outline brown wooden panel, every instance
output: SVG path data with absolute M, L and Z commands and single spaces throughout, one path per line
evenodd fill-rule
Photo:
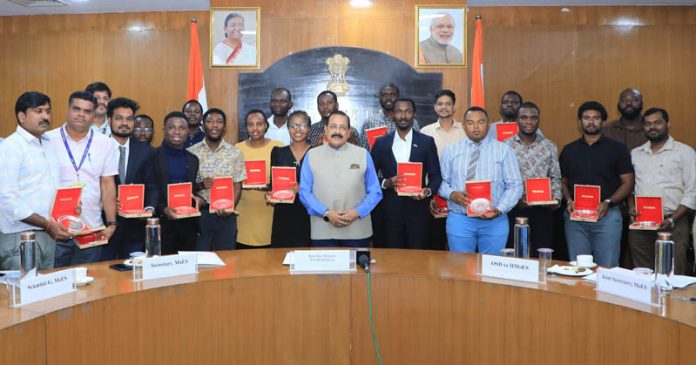
M 42 365 L 46 364 L 46 344 L 45 317 L 40 317 L 35 319 L 20 323 L 0 331 L 0 364 L 13 364 Z

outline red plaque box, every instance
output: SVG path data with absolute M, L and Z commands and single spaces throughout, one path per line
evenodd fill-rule
M 245 161 L 245 165 L 247 174 L 247 179 L 243 183 L 243 188 L 267 188 L 266 160 L 252 160 L 250 161 Z
M 504 141 L 512 137 L 517 134 L 518 134 L 519 128 L 517 123 L 500 123 L 495 125 L 496 127 L 496 137 L 498 141 Z
M 270 196 L 269 201 L 273 203 L 278 203 L 293 204 L 295 197 L 295 193 L 292 188 L 296 185 L 296 167 L 272 167 L 271 174 L 272 172 L 272 190 Z
M 635 204 L 637 215 L 635 222 L 629 225 L 629 229 L 640 230 L 658 230 L 661 224 L 664 219 L 663 210 L 662 197 L 635 196 Z
M 433 198 L 434 204 L 435 202 L 435 207 L 434 211 L 435 211 L 434 217 L 437 218 L 442 218 L 447 216 L 448 214 L 448 208 L 446 199 L 445 199 L 440 196 L 436 194 Z
M 79 216 L 76 214 L 76 210 L 80 203 L 82 187 L 71 187 L 69 188 L 61 188 L 57 189 L 50 211 L 51 218 L 68 229 L 73 236 L 86 235 L 95 232 L 103 230 L 105 226 L 93 227 L 93 228 L 83 223 Z
M 396 191 L 399 196 L 414 196 L 422 193 L 423 189 L 422 184 L 422 163 L 418 162 L 405 162 L 403 163 L 398 163 L 397 168 L 397 174 L 400 178 L 399 186 L 396 187 Z
M 213 179 L 213 185 L 210 189 L 210 199 L 209 212 L 213 213 L 220 209 L 225 212 L 233 212 L 235 207 L 234 204 L 234 183 L 232 177 L 217 177 Z
M 570 219 L 576 221 L 595 222 L 598 220 L 597 207 L 600 203 L 601 187 L 592 185 L 574 185 L 574 197 L 575 211 L 570 215 Z
M 558 203 L 558 201 L 552 198 L 550 178 L 530 178 L 525 180 L 526 203 L 531 206 L 540 205 L 553 205 Z
M 377 138 L 378 138 L 387 134 L 387 129 L 386 125 L 381 127 L 372 128 L 365 130 L 365 131 L 370 149 L 372 149 L 373 146 Z
M 480 181 L 467 181 L 465 189 L 470 201 L 469 205 L 467 207 L 467 215 L 471 217 L 476 217 L 481 216 L 493 210 L 491 191 L 491 180 L 482 180 Z
M 170 184 L 167 186 L 168 192 L 168 207 L 172 210 L 172 214 L 175 219 L 180 219 L 200 216 L 200 211 L 194 207 L 191 206 L 192 202 L 192 184 L 188 182 L 186 183 Z
M 152 212 L 144 210 L 144 184 L 122 184 L 118 186 L 118 194 L 120 205 L 118 215 L 125 218 L 133 218 L 152 217 Z

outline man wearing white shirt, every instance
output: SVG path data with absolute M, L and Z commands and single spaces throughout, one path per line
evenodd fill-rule
M 118 174 L 118 159 L 115 155 L 113 141 L 108 137 L 91 129 L 92 120 L 97 102 L 91 93 L 84 91 L 77 91 L 70 96 L 66 124 L 47 133 L 49 139 L 48 151 L 58 160 L 60 187 L 82 186 L 82 213 L 80 217 L 87 226 L 94 227 L 107 226 L 101 233 L 108 241 L 114 233 L 116 228 L 116 192 L 114 176 Z M 99 261 L 101 254 L 101 245 L 81 250 L 73 239 L 66 241 L 57 241 L 55 266 L 58 267 Z M 106 223 L 102 219 L 102 206 L 106 217 Z
M 54 266 L 55 239 L 66 239 L 70 236 L 66 229 L 50 218 L 49 209 L 59 182 L 56 166 L 49 153 L 44 150 L 47 141 L 43 134 L 50 128 L 51 110 L 50 97 L 38 92 L 25 92 L 18 99 L 15 106 L 15 113 L 18 123 L 17 130 L 0 145 L 0 184 L 0 270 L 16 270 L 20 268 L 19 245 L 19 233 L 30 231 L 35 233 L 38 246 L 38 265 L 40 269 L 50 269 Z
M 285 88 L 275 88 L 271 94 L 270 106 L 272 115 L 269 119 L 269 127 L 264 136 L 269 139 L 280 141 L 285 145 L 289 145 L 291 141 L 287 126 L 289 112 L 293 105 L 292 96 L 289 90 Z
M 106 114 L 107 110 L 107 106 L 112 96 L 112 92 L 107 84 L 103 82 L 98 81 L 90 84 L 84 90 L 93 94 L 97 102 L 94 114 L 93 123 L 91 127 L 96 132 L 111 137 L 111 130 L 108 123 Z

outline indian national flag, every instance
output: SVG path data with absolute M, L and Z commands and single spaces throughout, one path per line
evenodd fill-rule
M 190 45 L 189 66 L 188 77 L 187 100 L 196 99 L 201 105 L 204 113 L 207 109 L 207 100 L 203 76 L 200 52 L 199 40 L 197 30 L 197 23 L 196 19 L 192 19 L 190 25 L 190 36 L 191 40 Z

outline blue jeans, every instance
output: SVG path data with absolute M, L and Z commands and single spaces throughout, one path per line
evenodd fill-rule
M 564 214 L 565 228 L 565 234 L 568 245 L 568 251 L 570 260 L 575 260 L 577 255 L 589 254 L 594 256 L 594 261 L 599 265 L 609 267 L 613 267 L 618 266 L 619 261 L 621 234 L 622 236 L 622 219 L 620 211 L 618 207 L 613 207 L 608 209 L 607 214 L 601 219 L 594 223 L 588 222 L 571 221 L 567 210 Z
M 342 240 L 338 239 L 324 239 L 320 240 L 312 240 L 312 247 L 352 247 L 356 248 L 363 247 L 368 247 L 369 243 L 368 239 L 346 239 Z
M 446 228 L 447 235 L 450 251 L 457 252 L 472 253 L 476 252 L 487 254 L 499 255 L 501 249 L 505 248 L 509 232 L 509 228 L 507 215 L 503 214 L 491 220 L 469 217 L 463 214 L 450 211 L 447 217 Z
M 74 240 L 70 240 L 66 241 L 56 241 L 55 256 L 55 267 L 72 266 L 76 265 L 92 263 L 100 261 L 102 250 L 102 246 L 91 247 L 84 249 L 80 249 Z

